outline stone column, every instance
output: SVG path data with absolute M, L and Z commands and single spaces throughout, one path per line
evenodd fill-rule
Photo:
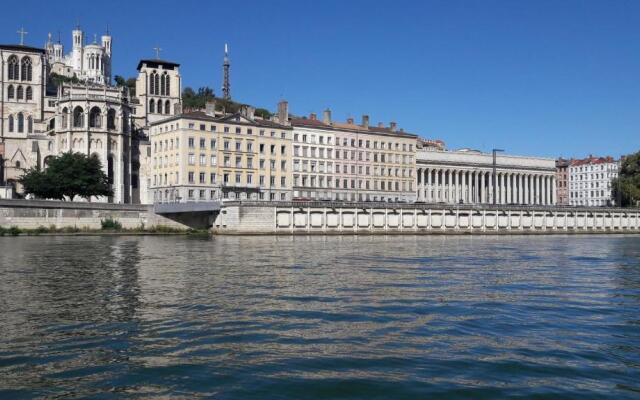
M 535 178 L 535 204 L 537 205 L 541 204 L 541 182 L 540 175 L 536 175 Z
M 454 171 L 452 170 L 448 170 L 448 195 L 447 202 L 452 204 L 453 200 L 453 188 L 454 190 L 453 183 L 453 179 Z
M 519 174 L 518 179 L 519 191 L 518 196 L 518 200 L 520 204 L 524 203 L 524 186 L 523 188 L 524 183 L 523 174 Z
M 524 191 L 524 199 L 523 203 L 528 204 L 526 205 L 530 204 L 530 198 L 529 200 L 530 194 L 529 177 L 528 173 L 527 175 L 524 175 L 524 183 L 523 187 Z
M 473 186 L 473 189 L 471 193 L 471 202 L 475 204 L 476 203 L 478 203 L 478 171 L 473 171 L 471 174 L 471 178 Z
M 439 195 L 440 187 L 439 178 L 440 170 L 435 170 L 434 173 L 434 196 L 433 198 L 435 202 L 439 201 Z
M 461 198 L 465 204 L 468 203 L 466 186 L 466 170 L 465 172 L 464 170 L 460 172 L 461 176 Z
M 505 202 L 505 175 L 506 174 L 502 173 L 499 175 L 498 184 L 498 204 L 504 204 Z
M 416 187 L 417 193 L 417 200 L 421 202 L 423 190 L 422 189 L 422 181 L 421 177 L 422 173 L 422 169 L 417 168 L 419 169 L 415 170 L 417 171 L 417 189 Z
M 557 184 L 555 176 L 553 177 L 552 178 L 552 205 L 556 205 L 557 203 L 557 190 L 556 186 Z
M 431 176 L 433 171 L 432 169 L 428 169 L 427 172 L 427 176 L 426 195 L 426 200 L 427 202 L 431 202 L 432 198 L 431 194 L 432 188 L 432 183 Z
M 485 175 L 484 171 L 482 171 L 480 176 L 480 180 L 479 193 L 480 191 L 479 202 L 480 204 L 484 204 L 485 202 L 486 191 L 485 186 Z
M 512 174 L 508 173 L 510 174 L 507 174 L 507 182 L 506 189 L 507 197 L 506 204 L 512 203 Z

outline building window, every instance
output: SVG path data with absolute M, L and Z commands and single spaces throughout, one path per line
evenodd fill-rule
M 94 107 L 90 110 L 89 119 L 89 125 L 90 127 L 99 128 L 101 127 L 101 119 L 102 121 L 100 110 L 98 107 Z
M 154 99 L 151 99 L 149 102 L 149 112 L 151 113 L 155 113 L 155 103 Z
M 13 99 L 15 97 L 15 93 L 13 85 L 9 85 L 7 91 L 7 98 L 9 99 Z
M 24 81 L 31 81 L 32 79 L 32 63 L 31 59 L 27 56 L 24 56 L 21 62 L 21 80 Z
M 116 115 L 116 111 L 113 109 L 109 109 L 107 113 L 107 129 L 112 130 L 114 130 L 116 128 L 115 123 Z
M 21 134 L 24 130 L 24 117 L 22 113 L 18 113 L 17 118 L 17 123 L 18 127 L 17 131 Z
M 17 56 L 13 55 L 9 57 L 8 62 L 8 79 L 11 80 L 18 80 L 19 78 L 19 69 L 18 60 Z
M 18 86 L 17 91 L 17 98 L 18 100 L 22 100 L 24 96 L 23 97 L 23 92 L 24 90 L 22 86 Z

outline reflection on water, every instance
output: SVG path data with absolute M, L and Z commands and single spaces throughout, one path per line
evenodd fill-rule
M 491 398 L 511 396 L 546 398 L 639 398 L 640 386 L 640 236 L 459 237 L 344 237 L 217 237 L 209 240 L 168 237 L 38 237 L 0 238 L 0 398 L 67 397 L 119 397 L 314 398 L 415 398 L 430 395 L 447 398 Z

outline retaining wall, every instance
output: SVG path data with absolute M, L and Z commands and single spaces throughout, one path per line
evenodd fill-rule
M 13 226 L 25 229 L 32 229 L 42 226 L 48 227 L 54 225 L 58 228 L 73 227 L 91 229 L 101 229 L 101 220 L 111 218 L 121 223 L 123 228 L 137 228 L 143 225 L 147 228 L 154 226 L 167 226 L 176 228 L 187 229 L 187 225 L 154 213 L 152 206 L 144 205 L 70 202 L 31 200 L 0 200 L 0 226 L 7 228 Z
M 546 207 L 486 206 L 455 206 L 416 204 L 391 205 L 383 203 L 369 204 L 327 203 L 319 202 L 281 203 L 235 202 L 226 204 L 214 222 L 213 231 L 219 234 L 408 234 L 467 233 L 504 234 L 515 233 L 640 233 L 640 209 Z

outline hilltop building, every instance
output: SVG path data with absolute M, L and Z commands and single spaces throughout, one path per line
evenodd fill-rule
M 48 40 L 45 47 L 48 63 L 50 66 L 50 72 L 70 78 L 76 78 L 83 81 L 105 85 L 111 84 L 112 46 L 112 38 L 108 31 L 100 37 L 100 43 L 97 39 L 97 35 L 94 35 L 93 43 L 85 44 L 85 33 L 78 27 L 72 31 L 72 50 L 69 54 L 64 54 L 64 47 L 60 40 L 53 44 L 50 33 L 48 36 Z

